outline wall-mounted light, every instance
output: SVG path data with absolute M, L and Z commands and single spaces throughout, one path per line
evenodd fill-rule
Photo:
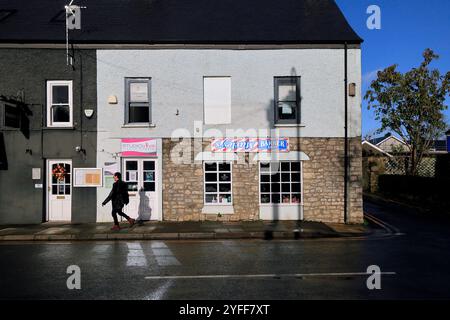
M 84 149 L 80 146 L 76 146 L 75 149 L 76 152 L 86 154 L 86 150 Z
M 348 92 L 349 96 L 354 97 L 356 94 L 356 84 L 354 83 L 350 83 L 349 86 L 349 90 Z
M 108 104 L 117 104 L 118 102 L 117 97 L 114 95 L 110 95 L 108 98 Z
M 32 149 L 26 149 L 26 153 L 32 155 Z
M 94 112 L 94 110 L 92 109 L 84 109 L 84 113 L 87 118 L 91 118 L 93 116 Z

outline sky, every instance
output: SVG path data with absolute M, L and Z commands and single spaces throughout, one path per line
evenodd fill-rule
M 367 90 L 371 81 L 376 78 L 376 72 L 394 64 L 398 64 L 398 70 L 404 72 L 419 65 L 422 61 L 422 53 L 426 48 L 430 48 L 441 57 L 432 63 L 430 67 L 439 69 L 442 75 L 450 70 L 450 0 L 335 0 L 350 24 L 360 37 L 364 39 L 362 46 L 362 96 Z M 380 127 L 379 122 L 375 120 L 372 110 L 367 110 L 367 101 L 363 100 L 362 109 L 362 136 L 369 134 L 374 136 L 374 131 Z M 365 12 L 370 5 L 377 5 L 381 11 L 381 29 L 370 30 L 365 23 L 370 15 Z M 450 109 L 446 109 L 445 114 L 446 120 L 450 127 Z M 446 103 L 450 108 L 450 99 L 446 99 Z

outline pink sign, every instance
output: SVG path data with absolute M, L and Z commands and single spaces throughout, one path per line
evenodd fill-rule
M 121 140 L 121 155 L 126 157 L 127 156 L 134 156 L 138 157 L 145 156 L 156 156 L 157 152 L 157 142 L 155 139 L 143 138 L 125 138 Z

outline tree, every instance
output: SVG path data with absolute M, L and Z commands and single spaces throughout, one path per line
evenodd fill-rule
M 388 130 L 395 132 L 406 142 L 410 157 L 409 165 L 406 174 L 417 175 L 418 165 L 429 148 L 433 140 L 438 138 L 446 129 L 446 124 L 444 119 L 443 110 L 448 109 L 444 102 L 450 91 L 450 71 L 443 75 L 437 69 L 429 70 L 429 64 L 439 57 L 430 49 L 426 49 L 423 54 L 424 61 L 419 66 L 403 74 L 397 71 L 397 65 L 392 65 L 377 73 L 377 78 L 371 84 L 364 97 L 368 102 L 368 109 L 374 109 L 375 119 L 381 121 L 381 126 L 378 133 Z

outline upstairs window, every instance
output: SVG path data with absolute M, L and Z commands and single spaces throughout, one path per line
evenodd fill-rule
M 204 120 L 205 124 L 227 124 L 231 123 L 231 77 L 204 77 Z
M 274 101 L 275 103 L 275 124 L 300 124 L 300 77 L 293 76 L 289 77 L 274 77 L 275 95 Z
M 47 127 L 73 127 L 73 96 L 72 81 L 61 81 L 47 81 Z
M 150 78 L 126 78 L 125 81 L 126 92 L 125 93 L 125 122 L 130 124 L 135 123 L 151 123 L 151 118 L 150 85 Z

